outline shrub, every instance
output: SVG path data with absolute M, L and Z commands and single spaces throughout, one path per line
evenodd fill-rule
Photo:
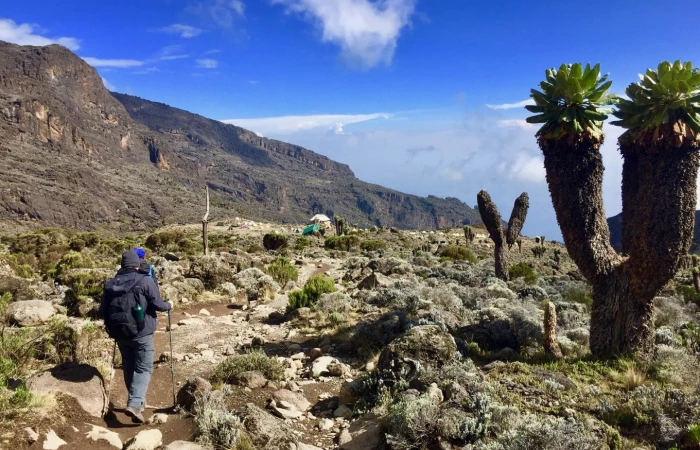
M 437 437 L 436 429 L 440 414 L 440 410 L 428 396 L 422 396 L 415 398 L 409 398 L 392 405 L 387 419 L 388 429 L 386 438 L 392 449 L 401 450 L 406 450 L 428 448 Z
M 361 250 L 366 251 L 374 251 L 386 249 L 387 245 L 386 242 L 379 240 L 365 240 L 360 245 Z
M 222 391 L 206 391 L 208 392 L 197 393 L 193 409 L 196 413 L 194 418 L 195 426 L 196 441 L 202 444 L 223 449 L 234 449 L 241 435 L 242 427 L 240 419 L 234 414 L 229 411 L 225 403 Z
M 252 244 L 246 248 L 246 252 L 250 254 L 261 253 L 265 251 L 264 247 L 259 244 Z
M 178 243 L 186 238 L 184 232 L 177 230 L 170 230 L 156 233 L 149 235 L 145 242 L 145 246 L 156 251 L 170 250 L 174 250 Z
M 312 277 L 307 281 L 302 290 L 298 290 L 290 293 L 289 298 L 288 310 L 292 310 L 303 307 L 314 307 L 318 301 L 322 294 L 331 293 L 336 291 L 334 280 L 323 275 L 317 275 Z
M 310 240 L 310 239 L 304 236 L 300 236 L 296 239 L 295 248 L 297 250 L 302 250 L 310 246 L 311 241 Z
M 264 271 L 282 286 L 283 286 L 289 281 L 297 281 L 298 277 L 298 269 L 292 264 L 288 258 L 282 257 L 277 257 Z
M 509 271 L 509 275 L 511 279 L 523 277 L 525 282 L 528 284 L 534 284 L 537 280 L 537 275 L 530 266 L 525 263 L 519 263 L 510 267 Z
M 457 261 L 468 261 L 472 263 L 476 263 L 479 261 L 474 254 L 468 248 L 454 245 L 448 245 L 441 250 L 440 255 L 443 258 L 448 258 Z
M 354 247 L 356 247 L 359 243 L 359 238 L 355 235 L 349 235 L 347 236 L 334 236 L 327 238 L 324 242 L 324 246 L 326 249 L 335 250 L 350 251 Z
M 56 278 L 61 276 L 65 272 L 71 269 L 84 268 L 93 268 L 94 264 L 90 257 L 77 252 L 69 252 L 62 256 L 54 268 L 47 271 L 48 278 Z
M 13 255 L 0 255 L 0 261 L 6 261 L 10 267 L 17 276 L 24 278 L 33 278 L 34 274 L 34 270 L 30 265 L 26 264 L 22 264 L 17 256 Z
M 692 303 L 700 306 L 700 294 L 695 291 L 694 287 L 688 286 L 680 285 L 676 287 L 676 294 L 682 297 L 686 303 Z
M 247 353 L 230 357 L 223 361 L 215 370 L 212 376 L 212 381 L 217 382 L 232 383 L 237 376 L 241 373 L 249 371 L 258 371 L 264 374 L 267 379 L 274 380 L 281 380 L 284 374 L 284 368 L 281 362 L 276 358 L 271 358 L 266 355 L 262 349 L 257 349 Z
M 79 238 L 75 238 L 70 242 L 69 246 L 71 250 L 78 252 L 82 251 L 86 246 L 86 245 L 85 241 Z
M 562 297 L 564 301 L 574 303 L 579 303 L 585 305 L 589 310 L 592 304 L 592 298 L 589 289 L 585 287 L 576 285 L 568 288 L 562 292 Z
M 263 240 L 263 245 L 266 250 L 276 250 L 286 248 L 288 244 L 288 237 L 277 233 L 269 233 L 264 235 Z

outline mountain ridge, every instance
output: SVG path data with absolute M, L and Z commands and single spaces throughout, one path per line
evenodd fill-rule
M 305 222 L 314 214 L 341 215 L 357 226 L 385 225 L 411 229 L 431 229 L 481 222 L 477 211 L 455 198 L 421 197 L 358 180 L 349 167 L 303 147 L 262 137 L 248 130 L 145 99 L 107 91 L 96 70 L 63 46 L 55 45 L 42 47 L 20 46 L 0 41 L 0 154 L 8 164 L 0 165 L 0 222 L 30 225 L 53 225 L 85 228 L 108 227 L 138 229 L 166 223 L 196 220 L 203 214 L 203 193 L 205 184 L 212 190 L 212 217 L 240 215 L 256 219 L 296 223 Z

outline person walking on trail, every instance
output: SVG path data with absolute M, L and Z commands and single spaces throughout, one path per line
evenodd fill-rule
M 139 273 L 145 274 L 149 276 L 158 284 L 158 279 L 157 279 L 153 265 L 145 261 L 146 251 L 140 247 L 133 249 L 138 256 L 140 260 Z
M 145 408 L 145 399 L 153 368 L 154 348 L 153 334 L 157 324 L 157 312 L 164 312 L 173 309 L 173 302 L 165 302 L 161 299 L 158 287 L 152 278 L 145 274 L 139 272 L 141 262 L 135 250 L 129 250 L 122 255 L 121 268 L 114 277 L 106 282 L 99 313 L 104 320 L 109 336 L 115 339 L 121 353 L 125 384 L 128 392 L 128 400 L 125 412 L 136 423 L 144 423 L 143 412 Z

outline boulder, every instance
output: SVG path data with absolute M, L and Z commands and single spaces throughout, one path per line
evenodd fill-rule
M 381 353 L 377 365 L 378 370 L 383 374 L 393 374 L 395 380 L 403 380 L 409 382 L 416 378 L 423 367 L 428 366 L 439 369 L 450 361 L 459 356 L 454 338 L 449 334 L 436 325 L 425 325 L 411 328 L 406 334 L 390 343 Z
M 266 298 L 266 297 L 279 291 L 280 287 L 271 277 L 260 270 L 256 268 L 250 268 L 242 271 L 234 276 L 233 281 L 235 285 L 246 291 L 248 298 L 248 300 L 253 301 Z
M 66 363 L 55 367 L 52 369 L 30 377 L 26 383 L 29 390 L 36 393 L 60 393 L 74 398 L 83 410 L 94 417 L 101 418 L 107 399 L 103 384 L 102 376 L 97 369 L 86 364 Z
M 212 255 L 208 255 L 197 258 L 193 261 L 187 274 L 188 278 L 196 278 L 202 281 L 203 285 L 208 289 L 212 290 L 226 282 L 233 281 L 235 273 L 231 268 L 217 257 Z
M 7 309 L 7 313 L 9 317 L 10 322 L 24 327 L 29 326 L 37 326 L 47 323 L 55 314 L 54 306 L 50 302 L 41 300 L 25 300 L 10 303 Z
M 126 443 L 124 447 L 125 450 L 154 450 L 162 445 L 162 435 L 161 430 L 155 429 L 141 431 Z
M 86 433 L 87 438 L 95 442 L 104 441 L 108 444 L 121 450 L 123 445 L 118 433 L 115 432 L 96 425 L 92 425 L 92 430 Z
M 361 420 L 352 423 L 348 431 L 350 435 L 350 441 L 347 435 L 344 438 L 345 443 L 339 443 L 341 450 L 379 450 L 384 448 L 383 425 L 382 421 L 377 417 L 366 417 Z
M 390 287 L 394 285 L 394 280 L 380 273 L 376 272 L 371 274 L 358 283 L 357 288 L 362 289 L 370 290 L 379 288 L 384 287 Z
M 168 252 L 163 255 L 163 257 L 168 261 L 175 262 L 180 261 L 180 257 L 177 255 L 171 252 Z
M 272 393 L 272 398 L 278 402 L 286 402 L 292 404 L 300 411 L 304 412 L 308 411 L 311 407 L 310 403 L 303 395 L 299 393 L 295 393 L 289 390 L 285 389 L 280 389 Z
M 314 378 L 317 378 L 323 375 L 327 375 L 329 372 L 328 366 L 332 363 L 338 361 L 334 358 L 329 356 L 323 356 L 318 358 L 314 361 L 312 365 L 311 372 Z
M 293 448 L 299 448 L 300 444 L 292 429 L 279 419 L 272 416 L 252 403 L 247 403 L 237 414 L 242 420 L 243 426 L 250 437 L 254 448 L 258 448 L 268 450 L 289 450 Z
M 283 419 L 296 419 L 302 416 L 302 412 L 297 409 L 293 404 L 283 401 L 277 401 L 272 399 L 268 405 L 268 407 L 272 412 L 275 415 Z
M 235 384 L 252 389 L 256 389 L 264 387 L 268 381 L 265 377 L 261 372 L 257 371 L 247 371 L 238 374 L 234 379 Z
M 191 409 L 195 402 L 197 393 L 198 394 L 211 391 L 212 387 L 210 383 L 203 378 L 197 377 L 188 380 L 185 384 L 179 391 L 176 398 L 178 405 L 179 405 L 186 409 Z

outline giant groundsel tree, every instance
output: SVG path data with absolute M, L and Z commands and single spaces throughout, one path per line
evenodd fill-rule
M 537 115 L 528 118 L 529 123 L 543 123 L 536 135 L 543 154 L 547 181 L 556 215 L 569 254 L 593 287 L 590 346 L 595 356 L 625 355 L 649 350 L 653 342 L 652 300 L 676 272 L 680 260 L 690 246 L 694 224 L 700 128 L 700 76 L 689 63 L 672 63 L 662 62 L 656 70 L 649 70 L 626 89 L 627 99 L 614 100 L 605 96 L 612 82 L 601 76 L 599 66 L 566 65 L 546 71 L 546 80 L 541 83 L 541 91 L 531 90 L 535 104 L 526 108 Z M 614 102 L 618 105 L 614 114 L 619 120 L 612 123 L 628 129 L 619 139 L 619 149 L 624 160 L 622 179 L 622 230 L 624 256 L 618 255 L 612 248 L 602 199 L 603 163 L 599 147 L 603 144 L 602 122 L 608 117 L 602 107 Z

